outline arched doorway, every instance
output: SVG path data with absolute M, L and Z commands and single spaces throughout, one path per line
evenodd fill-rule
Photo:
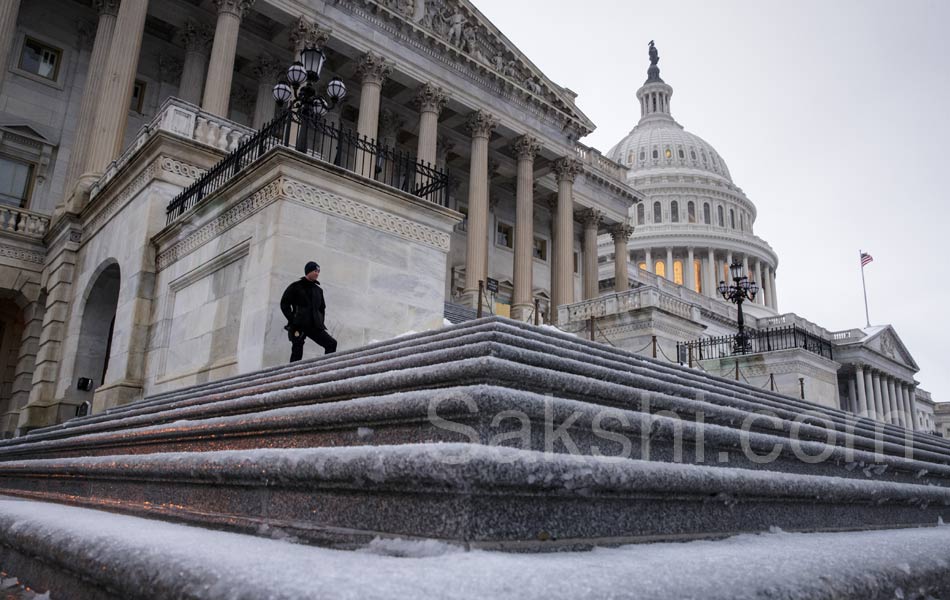
M 86 401 L 91 401 L 94 390 L 102 385 L 107 373 L 120 286 L 120 270 L 118 264 L 112 263 L 103 269 L 90 287 L 85 298 L 75 364 L 74 379 L 71 383 L 79 403 Z M 76 389 L 80 378 L 91 379 L 91 385 L 82 386 L 87 389 Z

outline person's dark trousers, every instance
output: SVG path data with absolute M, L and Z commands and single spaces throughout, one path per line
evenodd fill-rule
M 290 362 L 295 362 L 301 360 L 303 353 L 303 349 L 306 338 L 308 337 L 320 346 L 324 348 L 326 355 L 335 352 L 337 347 L 337 341 L 325 330 L 317 331 L 290 331 L 289 336 L 292 346 L 292 350 Z

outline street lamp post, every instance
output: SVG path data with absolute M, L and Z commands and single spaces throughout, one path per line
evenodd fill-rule
M 309 120 L 323 116 L 345 98 L 347 92 L 345 84 L 339 77 L 331 78 L 326 87 L 326 98 L 318 96 L 315 85 L 319 82 L 321 72 L 327 58 L 321 49 L 314 48 L 306 48 L 300 52 L 300 59 L 289 66 L 287 71 L 273 89 L 273 97 L 279 106 L 288 108 L 300 126 L 297 143 L 297 150 L 306 151 L 307 126 Z
M 734 354 L 747 354 L 751 349 L 748 336 L 745 331 L 742 303 L 746 300 L 753 301 L 759 289 L 758 284 L 754 281 L 750 281 L 743 271 L 743 265 L 735 259 L 728 269 L 733 280 L 733 285 L 727 285 L 725 281 L 719 281 L 718 291 L 725 300 L 736 303 L 738 312 L 738 332 L 735 337 Z

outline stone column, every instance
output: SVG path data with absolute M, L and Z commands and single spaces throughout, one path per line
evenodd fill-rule
M 148 0 L 122 0 L 117 16 L 113 37 L 105 70 L 102 77 L 101 91 L 97 95 L 98 106 L 90 138 L 86 169 L 90 179 L 95 180 L 117 155 L 121 149 L 125 131 L 144 31 Z
M 359 136 L 375 142 L 378 136 L 381 86 L 391 72 L 391 66 L 379 55 L 368 51 L 360 59 L 356 73 L 361 83 L 361 90 L 357 132 Z M 374 156 L 359 150 L 356 154 L 355 172 L 368 177 L 374 177 Z
M 913 419 L 909 393 L 909 386 L 904 382 L 898 381 L 899 394 L 903 403 L 903 408 L 908 429 L 915 430 L 915 424 Z
M 848 393 L 846 410 L 854 414 L 858 414 L 859 410 L 857 404 L 856 388 L 854 378 L 848 378 Z
M 716 290 L 718 283 L 718 279 L 716 276 L 716 262 L 714 249 L 710 248 L 709 247 L 708 252 L 706 269 L 707 279 L 706 295 L 713 298 L 716 296 Z
M 743 270 L 742 275 L 743 273 L 743 276 L 749 277 L 750 268 L 748 267 L 750 266 L 749 261 L 749 256 L 745 255 L 742 260 Z
M 652 254 L 652 250 L 648 247 L 645 251 L 645 256 L 646 272 L 654 273 L 655 271 Z
M 914 426 L 914 430 L 920 430 L 921 427 L 919 423 L 918 414 L 916 407 L 916 386 L 912 384 L 909 387 L 909 394 L 911 410 Z
M 205 84 L 209 55 L 214 37 L 214 33 L 212 29 L 202 24 L 186 23 L 182 31 L 181 37 L 185 48 L 185 54 L 179 86 L 178 97 L 186 101 L 197 105 L 201 103 L 202 96 Z
M 471 306 L 477 306 L 478 296 L 478 281 L 484 281 L 487 275 L 486 251 L 487 252 L 489 206 L 488 145 L 492 131 L 498 123 L 492 115 L 481 111 L 476 111 L 469 116 L 468 125 L 472 137 L 468 200 L 468 217 L 465 297 Z M 363 110 L 359 115 L 362 122 Z
M 214 0 L 218 10 L 218 16 L 208 69 L 209 75 L 206 79 L 202 102 L 202 109 L 210 113 L 224 118 L 228 117 L 228 106 L 231 93 L 234 65 L 241 20 L 253 4 L 255 0 Z
M 883 422 L 885 421 L 885 410 L 883 400 L 882 391 L 880 383 L 880 376 L 878 371 L 872 371 L 872 384 L 875 407 L 876 420 Z
M 420 112 L 419 125 L 419 135 L 417 157 L 420 162 L 435 167 L 437 160 L 438 121 L 442 110 L 447 102 L 447 96 L 444 90 L 430 83 L 424 83 L 419 89 L 414 100 Z M 531 157 L 531 164 L 533 169 L 533 160 L 537 150 Z
M 533 196 L 534 174 L 534 160 L 543 147 L 536 138 L 525 135 L 517 139 L 513 147 L 518 158 L 514 244 L 512 319 L 529 320 L 533 311 L 533 254 L 534 232 L 534 200 Z M 420 131 L 420 154 L 422 151 L 422 137 Z M 424 122 L 420 121 L 420 129 Z M 432 125 L 434 130 L 435 121 Z
M 894 424 L 894 413 L 892 400 L 889 394 L 888 383 L 888 377 L 884 372 L 879 375 L 881 391 L 881 397 L 884 414 L 884 422 L 890 424 Z
M 894 416 L 894 423 L 903 427 L 907 427 L 904 418 L 902 404 L 901 400 L 898 396 L 894 378 L 888 376 L 887 381 L 888 393 Z
M 858 414 L 863 417 L 869 417 L 870 413 L 868 400 L 866 392 L 866 385 L 864 369 L 861 365 L 855 365 L 855 386 L 857 391 L 858 405 Z
M 548 250 L 549 263 L 550 267 L 550 287 L 549 292 L 551 300 L 549 305 L 554 308 L 548 312 L 553 314 L 549 322 L 556 322 L 556 307 L 553 302 L 555 293 L 558 288 L 559 282 L 559 272 L 557 262 L 557 254 L 556 250 L 558 247 L 557 232 L 558 228 L 557 223 L 557 193 L 548 196 L 545 203 L 550 215 L 550 246 Z
M 79 117 L 76 124 L 76 132 L 68 165 L 64 193 L 70 201 L 66 210 L 77 213 L 83 209 L 82 199 L 89 185 L 73 194 L 74 186 L 81 175 L 86 172 L 88 154 L 84 149 L 88 148 L 91 142 L 90 138 L 95 122 L 100 96 L 103 74 L 106 68 L 119 7 L 119 0 L 96 0 L 95 5 L 98 12 L 98 20 L 80 107 Z
M 772 304 L 771 305 L 772 309 L 778 311 L 777 298 L 777 290 L 775 278 L 776 274 L 774 269 L 769 269 L 769 282 L 771 293 Z
M 687 254 L 686 263 L 684 271 L 684 283 L 689 290 L 696 291 L 696 288 L 694 258 L 694 249 L 691 247 L 687 247 Z
M 273 95 L 273 88 L 283 70 L 283 65 L 275 58 L 265 55 L 260 55 L 254 67 L 253 72 L 258 81 L 252 123 L 253 129 L 260 129 L 274 118 L 276 105 Z
M 672 282 L 674 281 L 673 256 L 673 247 L 666 247 L 666 263 L 665 267 L 666 279 Z
M 15 38 L 17 18 L 20 4 L 20 0 L 4 0 L 0 5 L 0 89 L 3 89 L 3 83 L 10 61 L 10 55 Z
M 571 157 L 564 157 L 554 163 L 554 168 L 558 184 L 557 215 L 557 243 L 555 250 L 557 258 L 558 278 L 558 285 L 553 295 L 553 304 L 555 308 L 564 304 L 570 304 L 574 302 L 573 249 L 574 233 L 573 204 L 573 185 L 576 177 L 581 171 L 581 165 L 577 160 Z
M 614 243 L 615 265 L 615 292 L 620 293 L 627 291 L 629 288 L 629 261 L 628 241 L 633 232 L 633 227 L 625 222 L 611 227 L 609 231 L 612 237 Z
M 598 254 L 597 248 L 599 227 L 603 217 L 603 213 L 595 209 L 587 209 L 582 212 L 582 221 L 584 225 L 583 256 L 584 260 L 583 267 L 583 276 L 584 300 L 590 300 L 599 297 L 599 277 Z
M 864 371 L 865 383 L 865 388 L 867 397 L 868 413 L 869 418 L 876 420 L 878 418 L 873 385 L 873 376 L 870 368 L 866 368 Z
M 762 278 L 762 261 L 756 259 L 755 264 L 755 280 L 759 285 L 759 290 L 761 290 L 755 301 L 758 304 L 765 306 L 765 298 L 768 294 L 765 289 L 766 285 L 764 280 Z

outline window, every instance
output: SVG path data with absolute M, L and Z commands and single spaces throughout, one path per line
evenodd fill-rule
M 639 262 L 638 264 L 638 268 L 645 271 L 647 270 L 647 266 L 645 262 Z
M 688 223 L 696 223 L 696 217 L 695 204 L 693 201 L 689 201 L 687 206 L 688 208 Z
M 665 264 L 663 260 L 658 260 L 653 264 L 655 265 L 654 272 L 657 276 L 665 277 L 666 273 Z
M 693 270 L 694 276 L 694 288 L 696 292 L 701 293 L 703 292 L 702 285 L 702 281 L 701 260 L 694 260 Z
M 143 104 L 146 86 L 145 82 L 136 79 L 133 86 L 132 95 L 130 105 L 130 110 L 140 114 L 142 113 Z
M 735 213 L 734 209 L 730 209 L 730 218 L 731 228 L 734 229 L 736 228 L 736 224 Z
M 656 201 L 658 202 L 654 202 L 653 213 L 653 223 L 662 223 L 662 210 L 660 202 Z
M 641 148 L 639 155 L 639 159 L 640 161 L 644 161 L 645 159 L 645 151 L 642 149 Z
M 724 211 L 722 206 L 718 206 L 717 208 L 718 216 L 718 224 L 720 227 L 724 227 Z
M 502 222 L 498 222 L 497 224 L 495 244 L 508 248 L 513 248 L 513 231 L 511 226 Z
M 678 151 L 678 155 L 680 159 L 684 159 L 686 157 L 682 148 L 679 148 Z
M 708 225 L 711 224 L 711 212 L 709 203 L 704 203 L 703 214 L 704 219 L 704 223 Z
M 743 231 L 745 230 L 745 217 L 744 213 L 740 213 L 740 230 Z
M 573 271 L 576 275 L 579 271 L 579 255 L 577 252 L 573 252 Z
M 533 257 L 543 261 L 547 261 L 547 240 L 542 238 L 535 237 L 533 247 Z
M 665 150 L 664 154 L 666 159 L 668 159 L 672 158 L 672 153 L 671 149 L 667 147 Z
M 671 223 L 679 223 L 679 209 L 677 201 L 672 201 L 670 210 L 671 218 Z
M 680 285 L 684 285 L 683 261 L 679 260 L 675 260 L 673 263 L 673 282 Z
M 0 156 L 0 204 L 17 207 L 26 207 L 32 190 L 33 174 L 33 164 L 6 157 Z
M 652 152 L 652 158 L 654 159 L 658 159 L 659 156 L 658 151 L 658 150 L 654 148 Z
M 62 54 L 61 50 L 42 43 L 32 38 L 25 37 L 18 65 L 19 70 L 27 72 L 52 81 L 57 81 Z
M 696 154 L 694 150 L 691 150 L 690 153 L 691 158 L 694 162 L 696 159 Z
M 645 221 L 645 212 L 644 205 L 640 202 L 637 206 L 636 216 L 637 214 L 637 225 L 643 225 Z

